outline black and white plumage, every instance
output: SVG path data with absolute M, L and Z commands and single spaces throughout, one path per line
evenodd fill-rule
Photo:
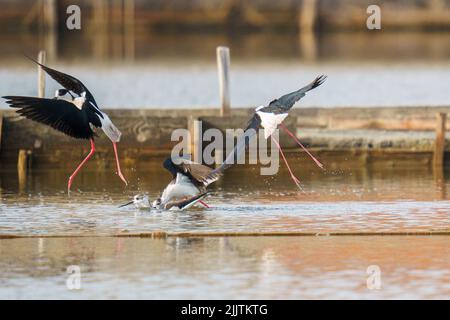
M 325 81 L 327 77 L 323 75 L 319 76 L 312 82 L 298 90 L 285 95 L 277 99 L 272 100 L 269 104 L 270 105 L 257 107 L 252 118 L 250 119 L 246 130 L 251 129 L 257 130 L 260 126 L 264 128 L 264 135 L 266 139 L 271 136 L 274 131 L 284 120 L 288 115 L 288 113 L 295 103 L 305 96 L 307 92 L 321 85 Z
M 267 106 L 260 106 L 255 109 L 255 112 L 248 122 L 246 129 L 244 131 L 244 135 L 237 143 L 234 149 L 220 166 L 211 172 L 207 178 L 212 177 L 216 178 L 221 175 L 222 175 L 225 170 L 237 162 L 238 157 L 245 151 L 249 144 L 250 140 L 257 132 L 261 126 L 264 130 L 264 135 L 265 139 L 271 137 L 274 131 L 280 126 L 290 134 L 296 141 L 298 143 L 306 150 L 302 144 L 298 141 L 292 133 L 287 130 L 282 123 L 287 116 L 290 110 L 299 100 L 305 96 L 307 92 L 321 85 L 326 80 L 327 76 L 322 75 L 315 78 L 312 82 L 296 91 L 289 93 L 271 101 Z M 314 158 L 317 164 L 319 162 Z
M 49 126 L 69 136 L 79 139 L 91 139 L 91 151 L 88 156 L 73 173 L 69 179 L 68 186 L 69 191 L 74 177 L 85 163 L 92 155 L 95 151 L 93 139 L 95 135 L 93 128 L 101 128 L 113 143 L 118 171 L 118 174 L 125 184 L 128 184 L 121 172 L 117 154 L 117 150 L 116 143 L 120 141 L 121 133 L 112 122 L 106 113 L 102 112 L 98 106 L 92 94 L 82 82 L 74 77 L 43 65 L 33 60 L 52 78 L 65 88 L 57 90 L 53 99 L 35 97 L 17 96 L 3 96 L 10 107 L 18 109 L 17 113 L 29 119 Z
M 74 138 L 83 139 L 88 139 L 93 138 L 95 134 L 91 126 L 101 128 L 110 139 L 114 142 L 120 142 L 121 133 L 112 122 L 106 113 L 102 112 L 98 106 L 92 94 L 82 82 L 74 77 L 50 68 L 35 61 L 44 71 L 65 88 L 57 91 L 54 99 L 40 98 L 36 97 L 8 96 L 3 97 L 12 108 L 18 108 L 17 113 L 27 118 L 50 126 Z M 72 99 L 65 98 L 66 93 L 70 95 Z
M 183 210 L 187 209 L 191 207 L 203 199 L 207 194 L 207 192 L 198 194 L 191 197 L 187 197 L 179 199 L 174 199 L 169 201 L 164 204 L 159 204 L 158 206 L 150 205 L 149 199 L 147 195 L 138 195 L 134 196 L 133 200 L 124 204 L 118 207 L 121 208 L 129 205 L 134 204 L 135 208 L 140 209 L 149 209 L 153 208 L 161 210 Z
M 164 161 L 163 165 L 172 175 L 172 180 L 163 191 L 160 197 L 153 202 L 153 207 L 158 208 L 164 208 L 169 202 L 173 202 L 177 199 L 188 199 L 195 196 L 206 193 L 206 189 L 209 184 L 215 181 L 219 178 L 219 175 L 210 175 L 213 170 L 208 167 L 180 157 L 173 160 L 173 159 L 169 157 Z

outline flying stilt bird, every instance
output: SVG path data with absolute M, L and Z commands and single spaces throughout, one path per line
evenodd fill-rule
M 305 96 L 307 92 L 321 85 L 326 80 L 327 76 L 321 75 L 307 85 L 296 91 L 292 92 L 272 101 L 266 106 L 261 106 L 257 107 L 245 130 L 246 135 L 238 141 L 233 151 L 227 157 L 221 166 L 211 172 L 206 178 L 213 177 L 223 174 L 223 171 L 232 165 L 248 145 L 251 137 L 256 134 L 257 131 L 261 126 L 264 130 L 264 136 L 266 139 L 270 137 L 277 147 L 284 161 L 295 184 L 300 188 L 300 181 L 293 173 L 285 157 L 282 149 L 279 143 L 272 135 L 279 126 L 292 137 L 301 148 L 305 150 L 308 154 L 321 169 L 323 166 L 284 125 L 282 121 L 287 117 L 290 110 L 301 98 Z
M 33 60 L 52 78 L 65 88 L 57 90 L 54 99 L 20 96 L 5 96 L 3 97 L 11 108 L 18 108 L 17 113 L 31 120 L 45 124 L 69 136 L 79 139 L 89 139 L 91 144 L 91 149 L 89 153 L 86 157 L 79 165 L 69 178 L 68 183 L 68 191 L 70 191 L 73 180 L 86 162 L 91 158 L 95 151 L 94 136 L 96 136 L 93 128 L 101 128 L 112 142 L 115 155 L 117 169 L 117 173 L 126 186 L 127 182 L 121 171 L 116 144 L 120 141 L 121 133 L 112 122 L 106 113 L 101 111 L 93 96 L 84 84 L 79 80 L 74 77 L 50 68 Z

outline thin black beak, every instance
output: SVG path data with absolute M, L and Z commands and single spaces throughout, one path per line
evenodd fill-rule
M 134 201 L 131 201 L 129 202 L 119 206 L 118 208 L 121 208 L 127 206 L 131 204 L 133 204 Z

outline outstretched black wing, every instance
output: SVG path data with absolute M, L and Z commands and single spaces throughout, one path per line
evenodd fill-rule
M 242 153 L 248 148 L 250 141 L 253 136 L 257 134 L 259 127 L 260 129 L 261 120 L 258 114 L 255 113 L 249 121 L 245 130 L 244 131 L 244 135 L 240 137 L 235 146 L 233 150 L 227 156 L 223 163 L 218 167 L 210 172 L 206 178 L 207 179 L 211 179 L 215 178 L 217 180 L 223 173 L 227 169 L 237 162 Z
M 44 65 L 29 57 L 29 59 L 33 61 L 43 68 L 44 71 L 65 88 L 79 95 L 85 92 L 85 96 L 87 100 L 93 102 L 98 109 L 98 106 L 93 96 L 87 88 L 81 81 L 76 78 L 72 76 L 59 71 L 55 70 Z
M 257 133 L 261 123 L 261 119 L 256 112 L 251 119 L 250 119 L 242 137 L 240 138 L 232 152 L 228 155 L 223 164 L 211 172 L 209 176 L 213 177 L 222 175 L 224 171 L 236 163 L 241 154 L 246 150 L 252 137 Z M 260 109 L 260 110 L 264 112 L 285 113 L 300 99 L 305 96 L 305 93 L 321 85 L 326 80 L 326 76 L 323 75 L 316 78 L 313 82 L 294 92 L 285 95 L 272 101 L 269 105 Z
M 213 169 L 201 164 L 196 163 L 192 161 L 186 159 L 180 158 L 177 159 L 178 164 L 174 163 L 171 158 L 167 158 L 164 162 L 163 166 L 171 173 L 175 179 L 177 173 L 183 174 L 187 176 L 191 179 L 206 186 L 207 185 L 217 180 L 220 177 L 218 176 L 215 178 L 209 176 Z
M 27 118 L 50 126 L 57 130 L 75 138 L 86 139 L 93 137 L 94 133 L 90 127 L 88 117 L 85 111 L 79 109 L 73 104 L 64 100 L 17 96 L 5 96 L 1 98 L 5 98 L 10 107 L 14 108 L 18 108 L 17 113 Z
M 322 75 L 319 76 L 313 81 L 307 85 L 298 90 L 288 94 L 284 95 L 281 97 L 270 102 L 269 106 L 264 108 L 265 109 L 276 109 L 281 109 L 285 112 L 292 108 L 295 103 L 305 96 L 307 92 L 319 86 L 326 80 L 327 76 Z

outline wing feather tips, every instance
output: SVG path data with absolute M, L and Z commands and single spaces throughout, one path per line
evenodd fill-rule
M 311 88 L 312 89 L 313 89 L 319 86 L 324 83 L 327 78 L 327 75 L 321 75 L 317 77 L 316 78 L 313 82 Z
M 217 171 L 211 171 L 208 175 L 203 178 L 201 182 L 205 185 L 203 186 L 207 186 L 212 183 L 218 180 L 222 175 L 222 173 Z

